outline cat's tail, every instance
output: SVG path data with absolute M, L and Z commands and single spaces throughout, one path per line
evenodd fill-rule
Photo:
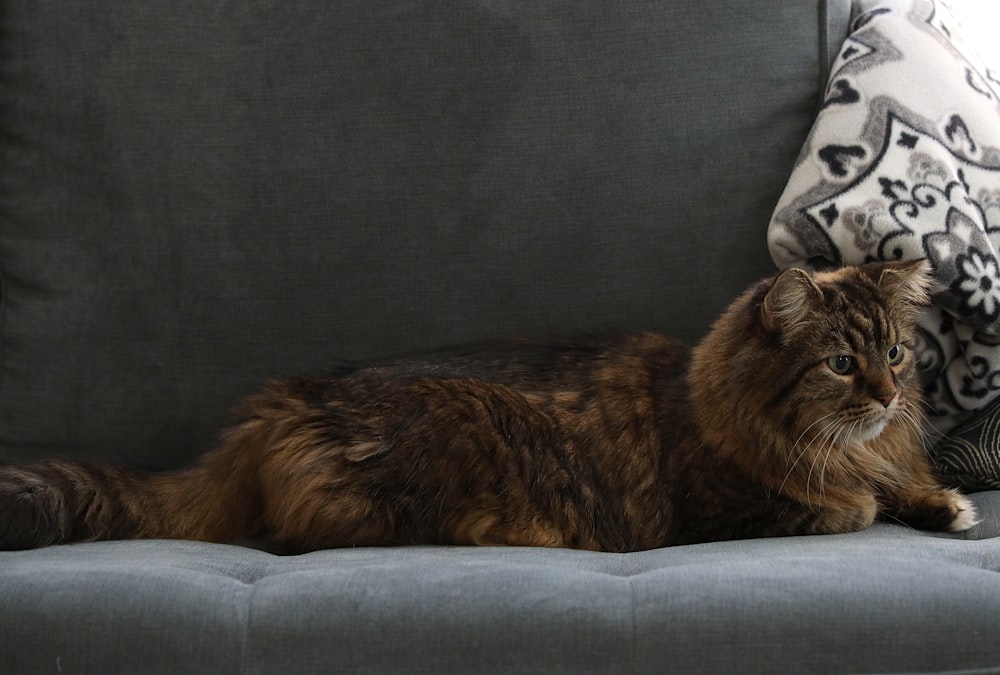
M 205 455 L 195 467 L 175 473 L 153 473 L 118 467 L 60 460 L 47 461 L 29 465 L 0 467 L 0 550 L 24 549 L 71 542 L 116 539 L 165 538 L 233 542 L 254 535 L 261 520 L 256 475 L 258 453 L 251 434 L 239 439 L 241 428 L 235 428 L 218 449 Z

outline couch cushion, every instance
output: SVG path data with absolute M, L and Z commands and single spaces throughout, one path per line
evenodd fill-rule
M 290 673 L 301 672 L 563 672 L 567 673 L 710 672 L 927 672 L 985 668 L 1000 663 L 1000 645 L 993 630 L 1000 591 L 1000 491 L 974 496 L 985 523 L 959 537 L 925 533 L 884 523 L 856 534 L 729 542 L 624 554 L 521 548 L 414 547 L 325 551 L 287 558 L 238 547 L 185 542 L 149 541 L 84 544 L 0 554 L 0 672 Z

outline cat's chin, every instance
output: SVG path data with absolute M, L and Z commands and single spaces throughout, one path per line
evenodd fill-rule
M 889 415 L 883 415 L 851 432 L 850 441 L 858 443 L 866 443 L 875 439 L 882 433 L 888 424 L 889 420 Z

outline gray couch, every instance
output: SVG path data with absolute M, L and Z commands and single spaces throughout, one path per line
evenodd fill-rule
M 816 113 L 828 70 L 850 25 L 849 1 L 674 0 L 360 0 L 228 3 L 197 0 L 166 2 L 2 0 L 0 9 L 0 462 L 64 455 L 163 469 L 184 465 L 210 444 L 235 404 L 269 377 L 317 372 L 336 363 L 491 337 L 598 329 L 658 329 L 693 341 L 740 288 L 772 270 L 765 239 L 766 225 Z M 284 557 L 247 547 L 176 541 L 107 542 L 0 553 L 0 673 L 581 672 L 1000 672 L 1000 490 L 973 495 L 984 520 L 963 535 L 931 534 L 884 522 L 858 534 L 728 542 L 619 555 L 560 550 L 425 547 L 339 550 Z

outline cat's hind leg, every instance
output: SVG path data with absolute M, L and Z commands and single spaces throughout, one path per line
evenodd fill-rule
M 35 548 L 69 541 L 75 528 L 72 504 L 66 502 L 71 496 L 64 485 L 54 484 L 52 478 L 59 473 L 44 465 L 30 467 L 7 466 L 0 468 L 0 550 L 13 550 Z
M 286 433 L 274 436 L 259 473 L 267 532 L 280 545 L 293 552 L 332 547 L 410 544 L 588 546 L 571 538 L 574 504 L 567 484 L 572 473 L 547 416 L 529 404 L 520 394 L 502 385 L 462 379 L 416 378 L 366 387 L 364 392 L 328 390 L 323 401 L 294 414 L 302 419 L 285 419 Z

